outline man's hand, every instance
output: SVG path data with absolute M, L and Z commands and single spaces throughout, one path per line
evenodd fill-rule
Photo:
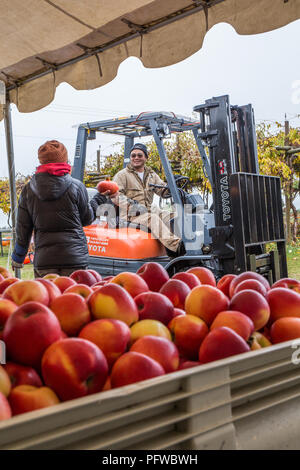
M 110 194 L 110 190 L 109 190 L 99 193 L 104 196 L 109 196 Z
M 110 196 L 109 196 L 111 200 L 114 203 L 112 204 L 119 205 L 119 198 L 120 194 L 118 190 L 117 192 L 116 192 Z
M 17 269 L 21 269 L 23 268 L 23 264 L 22 263 L 18 263 L 13 260 L 11 262 L 11 266 L 13 270 Z

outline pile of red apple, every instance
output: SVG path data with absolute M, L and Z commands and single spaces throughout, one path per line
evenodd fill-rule
M 7 363 L 0 366 L 0 420 L 26 412 L 50 406 L 68 400 L 130 384 L 187 368 L 196 366 L 300 337 L 300 282 L 290 278 L 282 279 L 271 286 L 264 277 L 254 272 L 248 272 L 238 275 L 225 275 L 217 283 L 211 271 L 203 267 L 194 267 L 185 272 L 176 273 L 171 279 L 165 269 L 157 263 L 146 263 L 135 273 L 125 272 L 102 279 L 95 270 L 77 270 L 68 277 L 51 274 L 36 280 L 17 280 L 5 268 L 0 268 L 0 339 L 5 343 Z

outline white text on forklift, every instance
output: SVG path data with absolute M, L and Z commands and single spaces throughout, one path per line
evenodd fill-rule
M 5 364 L 6 362 L 6 347 L 4 341 L 0 340 L 0 364 Z
M 155 238 L 159 237 L 164 238 L 175 236 L 185 239 L 189 246 L 187 248 L 193 249 L 196 244 L 196 248 L 204 239 L 205 211 L 204 205 L 200 204 L 195 207 L 191 204 L 174 204 L 172 212 L 170 212 L 170 216 L 162 221 L 156 207 L 152 206 L 150 210 L 139 204 L 134 204 L 129 207 L 126 199 L 121 201 L 118 209 L 120 221 L 126 221 L 128 218 L 134 222 L 139 215 L 145 215 L 145 221 L 150 219 L 149 227 L 151 234 L 155 234 Z M 110 228 L 116 227 L 117 215 L 116 210 L 114 206 L 110 204 L 103 204 L 98 206 L 96 215 L 99 221 L 105 217 Z M 116 238 L 127 238 L 126 229 L 125 233 L 119 231 L 109 236 Z M 140 235 L 146 239 L 149 238 L 149 233 L 141 231 Z M 172 231 L 171 224 L 171 218 L 174 218 L 174 226 Z M 97 223 L 95 227 L 97 232 Z M 98 228 L 101 229 L 101 223 Z
M 300 338 L 295 340 L 294 340 L 291 345 L 292 349 L 296 349 L 295 350 L 292 354 L 291 362 L 295 365 L 299 365 L 300 363 Z
M 146 464 L 159 464 L 157 465 L 166 464 L 174 465 L 181 464 L 197 464 L 197 454 L 149 454 L 147 453 L 145 457 L 141 458 L 134 456 L 114 456 L 111 454 L 102 458 L 102 465 L 125 465 L 132 468 L 137 464 L 141 463 Z

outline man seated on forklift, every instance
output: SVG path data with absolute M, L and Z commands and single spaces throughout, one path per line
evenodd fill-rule
M 161 210 L 157 207 L 152 205 L 154 193 L 160 195 L 164 188 L 154 188 L 150 186 L 152 184 L 165 186 L 165 184 L 157 174 L 146 164 L 148 157 L 147 147 L 143 144 L 137 142 L 132 148 L 130 152 L 130 162 L 125 169 L 123 169 L 116 174 L 113 179 L 119 185 L 119 192 L 112 196 L 111 199 L 114 204 L 121 206 L 120 194 L 136 202 L 138 211 L 132 204 L 127 214 L 128 221 L 145 226 L 150 229 L 153 236 L 158 239 L 165 247 L 169 256 L 176 256 L 183 255 L 185 251 L 181 238 L 177 237 L 170 229 L 170 218 L 175 215 L 168 211 Z

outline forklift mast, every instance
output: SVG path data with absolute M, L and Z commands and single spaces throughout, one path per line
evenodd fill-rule
M 232 213 L 230 201 L 230 194 L 229 179 L 232 173 L 242 172 L 259 174 L 254 117 L 252 105 L 240 106 L 230 106 L 228 95 L 206 100 L 205 104 L 193 107 L 195 111 L 200 113 L 201 132 L 197 134 L 208 145 L 210 156 L 210 160 L 213 198 L 215 221 L 216 226 L 228 226 L 232 225 Z
M 286 252 L 281 195 L 280 178 L 260 175 L 259 170 L 254 115 L 253 109 L 250 104 L 242 106 L 231 106 L 227 95 L 206 100 L 205 104 L 195 106 L 194 111 L 199 112 L 201 127 L 198 135 L 205 142 L 209 149 L 212 183 L 213 205 L 216 226 L 210 229 L 210 234 L 212 238 L 212 251 L 219 261 L 224 273 L 238 273 L 248 270 L 256 271 L 267 276 L 271 283 L 280 278 L 287 276 Z M 269 242 L 277 244 L 277 250 L 266 253 L 266 246 Z

